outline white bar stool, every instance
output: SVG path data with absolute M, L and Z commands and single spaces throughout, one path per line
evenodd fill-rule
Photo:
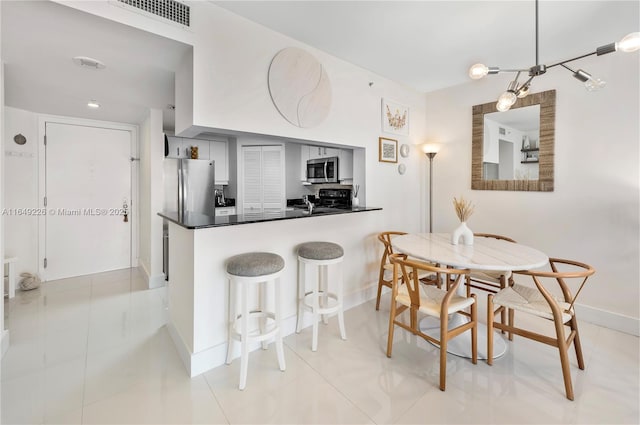
M 234 339 L 241 342 L 241 361 L 239 389 L 243 390 L 246 385 L 249 350 L 248 344 L 255 341 L 261 342 L 263 350 L 267 348 L 267 340 L 274 338 L 280 371 L 284 371 L 286 367 L 285 363 L 281 330 L 280 295 L 279 278 L 284 268 L 284 259 L 276 254 L 264 252 L 253 252 L 238 255 L 228 259 L 226 267 L 227 276 L 229 280 L 229 334 L 226 364 L 230 364 Z M 258 284 L 258 307 L 254 310 L 249 308 L 250 288 L 253 284 Z M 267 293 L 270 281 L 273 281 L 274 311 L 267 311 Z M 249 329 L 249 323 L 250 319 L 258 319 L 258 329 Z M 241 308 L 237 308 L 238 300 Z
M 313 326 L 312 351 L 317 351 L 318 335 L 318 323 L 321 316 L 326 325 L 329 315 L 337 314 L 342 339 L 346 340 L 343 312 L 343 289 L 342 266 L 344 251 L 340 245 L 329 242 L 309 242 L 301 244 L 298 248 L 298 263 L 299 267 L 298 284 L 298 311 L 296 329 L 296 333 L 300 332 L 302 324 L 302 319 L 305 309 L 313 314 Z M 328 265 L 338 265 L 335 293 L 328 291 Z M 306 274 L 307 265 L 316 266 L 318 270 L 318 275 L 309 290 L 307 289 Z

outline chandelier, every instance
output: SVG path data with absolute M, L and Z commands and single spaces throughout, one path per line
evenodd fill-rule
M 595 51 L 581 55 L 549 65 L 540 64 L 538 54 L 538 0 L 535 0 L 535 35 L 536 39 L 535 46 L 536 64 L 528 69 L 501 69 L 497 67 L 488 67 L 483 64 L 474 64 L 469 70 L 469 76 L 473 79 L 479 79 L 489 74 L 497 74 L 503 72 L 509 72 L 516 73 L 516 77 L 509 84 L 506 91 L 499 97 L 496 106 L 498 111 L 508 111 L 518 98 L 526 97 L 529 91 L 532 80 L 536 77 L 545 74 L 548 69 L 558 66 L 562 67 L 573 73 L 574 77 L 585 84 L 586 89 L 590 91 L 598 90 L 606 85 L 605 81 L 594 77 L 582 69 L 575 70 L 566 65 L 567 63 L 593 55 L 599 56 L 617 51 L 632 52 L 640 49 L 640 32 L 630 33 L 619 41 L 598 47 Z M 528 77 L 521 85 L 518 81 L 521 73 L 527 73 Z

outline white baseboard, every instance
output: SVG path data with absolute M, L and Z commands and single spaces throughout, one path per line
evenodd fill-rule
M 149 289 L 153 289 L 162 287 L 166 284 L 165 277 L 164 273 L 157 274 L 152 276 L 148 269 L 146 265 L 143 261 L 139 261 L 139 266 L 142 270 Z
M 10 345 L 10 334 L 9 330 L 4 330 L 2 331 L 1 342 L 1 353 L 0 358 L 2 358 L 8 350 Z
M 576 311 L 578 320 L 587 322 L 611 329 L 636 336 L 640 336 L 640 319 L 611 312 L 600 309 L 594 307 L 576 304 Z

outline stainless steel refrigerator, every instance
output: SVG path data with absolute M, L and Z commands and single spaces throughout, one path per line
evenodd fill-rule
M 215 216 L 215 161 L 192 159 L 186 159 L 164 158 L 163 163 L 164 195 L 164 212 L 177 212 L 179 222 L 184 222 L 188 217 L 188 213 L 197 213 L 211 216 Z M 167 281 L 169 276 L 169 239 L 167 223 L 163 223 L 163 270 Z
M 164 210 L 168 212 L 177 212 L 182 221 L 186 213 L 198 213 L 215 217 L 215 161 L 194 159 L 182 159 L 164 158 L 164 177 L 165 199 Z

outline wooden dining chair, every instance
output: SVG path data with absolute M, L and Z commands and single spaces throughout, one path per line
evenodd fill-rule
M 585 366 L 583 358 L 574 306 L 576 299 L 590 276 L 595 273 L 595 269 L 590 265 L 575 261 L 555 258 L 550 258 L 549 262 L 551 271 L 532 270 L 514 272 L 514 276 L 527 276 L 531 277 L 535 286 L 526 286 L 516 283 L 503 289 L 496 294 L 488 294 L 487 316 L 488 350 L 487 363 L 491 366 L 493 355 L 493 329 L 497 328 L 508 332 L 511 341 L 514 334 L 553 346 L 558 348 L 564 380 L 566 396 L 570 401 L 574 399 L 568 352 L 573 342 L 579 369 L 583 370 Z M 542 334 L 516 327 L 514 323 L 514 314 L 516 310 L 554 322 L 555 332 L 555 338 Z M 509 317 L 508 324 L 494 322 L 494 315 L 507 309 Z M 557 283 L 563 296 L 555 296 L 550 288 L 553 282 Z M 573 296 L 568 283 L 580 282 L 577 290 Z M 567 337 L 565 330 L 566 326 L 570 330 Z
M 384 248 L 380 264 L 378 288 L 377 289 L 376 310 L 379 310 L 382 288 L 385 287 L 392 288 L 392 273 L 393 267 L 389 260 L 390 255 L 394 254 L 392 243 L 392 238 L 396 236 L 406 235 L 408 233 L 397 231 L 386 231 L 378 234 L 377 238 L 382 243 Z M 421 282 L 425 284 L 434 284 L 440 287 L 440 276 L 436 275 L 425 275 L 423 272 L 420 277 Z
M 477 364 L 477 306 L 475 293 L 469 297 L 460 296 L 456 292 L 461 282 L 469 278 L 469 269 L 443 268 L 419 261 L 409 259 L 403 254 L 390 254 L 390 260 L 393 266 L 392 295 L 387 350 L 387 356 L 391 357 L 392 353 L 394 332 L 395 326 L 399 326 L 415 335 L 440 346 L 440 388 L 443 392 L 446 386 L 446 361 L 448 341 L 466 331 L 471 330 L 472 363 Z M 440 322 L 440 340 L 424 333 L 419 329 L 418 313 L 438 318 Z M 446 277 L 447 286 L 446 290 L 433 286 L 422 285 L 419 278 L 421 272 L 435 273 Z M 469 317 L 470 321 L 452 329 L 448 328 L 450 315 L 456 313 Z M 398 318 L 405 310 L 409 310 L 409 326 Z M 404 284 L 400 283 L 402 277 Z
M 391 240 L 394 236 L 405 235 L 405 232 L 393 231 L 386 231 L 378 234 L 378 240 L 384 245 L 384 249 L 380 264 L 378 288 L 377 291 L 376 310 L 379 310 L 380 300 L 383 286 L 391 288 L 392 286 L 392 274 L 393 266 L 389 260 L 390 256 L 394 253 Z

